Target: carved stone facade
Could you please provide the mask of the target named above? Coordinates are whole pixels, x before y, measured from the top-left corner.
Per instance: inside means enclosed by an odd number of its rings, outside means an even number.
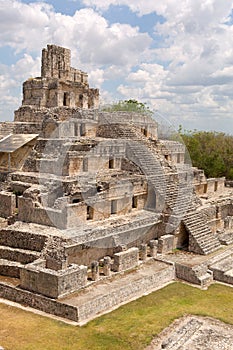
[[[42,51],[42,62],[41,77],[27,80],[23,86],[23,104],[15,113],[14,123],[0,123],[0,295],[18,302],[27,296],[28,304],[49,312],[79,321],[93,317],[109,308],[153,290],[177,277],[206,288],[215,278],[233,284],[228,262],[232,254],[231,250],[219,260],[191,264],[176,260],[171,252],[177,248],[185,251],[190,259],[196,254],[207,259],[210,253],[218,255],[218,251],[233,243],[233,190],[225,185],[225,179],[207,179],[202,171],[185,163],[185,146],[179,142],[159,139],[157,122],[148,114],[121,112],[105,112],[98,109],[99,90],[89,88],[87,74],[70,66],[70,50],[52,44]],[[83,299],[64,302],[52,300],[62,298],[81,289],[85,290]],[[1,283],[1,274],[18,281],[17,288]],[[108,291],[104,287],[104,283],[108,283]],[[173,256],[175,263],[170,263]],[[164,261],[168,253],[168,261]]]
[[[53,45],[48,45],[47,49],[43,49],[42,56],[41,77],[30,79],[23,83],[23,106],[29,105],[41,108],[42,107],[50,108],[55,107],[62,107],[62,106],[74,108],[80,107],[81,108],[98,108],[99,100],[99,93],[98,89],[90,89],[88,83],[88,74],[71,67],[71,51],[68,49]]]

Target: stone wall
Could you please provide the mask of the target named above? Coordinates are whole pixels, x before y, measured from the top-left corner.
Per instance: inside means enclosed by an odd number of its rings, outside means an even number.
[[[0,285],[0,297],[23,305],[37,309],[41,311],[61,317],[64,317],[70,320],[74,321],[78,321],[78,311],[76,307],[62,303],[44,296],[33,293],[16,287],[10,286],[5,283],[1,282]]]
[[[139,256],[139,252],[138,248],[129,248],[131,249],[114,254],[114,258],[113,271],[119,272],[125,270],[133,268],[137,266],[138,266]]]
[[[133,299],[143,295],[156,289],[173,280],[175,276],[174,266],[167,264],[167,267],[162,270],[156,272],[152,275],[145,275],[137,280],[131,283],[126,285],[122,284],[120,288],[115,291],[107,290],[105,294],[100,295],[82,305],[79,306],[78,311],[79,317],[79,321],[83,321],[91,318],[99,313],[105,312],[110,309],[114,308],[122,303],[128,302]]]
[[[70,67],[71,55],[70,50],[65,48],[54,45],[48,45],[47,49],[43,49],[42,54],[42,58],[41,77],[31,78],[24,82],[23,87],[23,99],[22,104],[25,106],[29,105],[41,108],[47,107],[49,108],[59,106],[69,107],[92,108],[98,108],[99,100],[99,89],[90,89],[88,83],[88,75],[80,70]]]
[[[55,226],[55,222],[57,227],[61,228],[66,228],[67,224],[66,217],[67,219],[66,213],[59,210],[51,209],[52,208],[36,207],[35,206],[31,198],[18,197],[18,218],[20,221],[36,223],[38,224],[50,226]]]
[[[9,192],[3,192],[3,190],[0,194],[0,217],[7,218],[11,216],[15,213],[16,207],[16,195]]]
[[[57,298],[69,294],[82,288],[86,285],[87,268],[84,266],[71,265],[68,268],[57,271],[45,268],[45,261],[37,261],[27,265],[20,270],[20,283],[21,287],[30,291],[44,295],[53,298]]]
[[[182,263],[175,263],[175,268],[176,276],[177,278],[191,283],[200,285],[201,287],[205,287],[209,285],[213,280],[213,274],[208,269],[207,262],[205,265],[205,263],[198,265],[194,266],[181,264]]]

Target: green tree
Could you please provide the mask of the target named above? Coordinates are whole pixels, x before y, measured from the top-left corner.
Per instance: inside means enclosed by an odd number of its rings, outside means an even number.
[[[194,166],[195,166],[204,170],[207,177],[219,177],[224,176],[228,179],[233,179],[233,136],[224,133],[218,132],[208,132],[193,130],[195,131],[184,131],[184,133],[180,127],[179,131],[182,138],[188,150]]]
[[[130,99],[128,100],[119,101],[115,103],[114,103],[111,105],[103,108],[104,111],[108,111],[112,112],[117,111],[136,112],[149,115],[152,115],[153,113],[146,104],[138,101],[134,99]]]

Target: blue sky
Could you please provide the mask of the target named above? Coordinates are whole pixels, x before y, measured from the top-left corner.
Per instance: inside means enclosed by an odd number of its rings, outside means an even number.
[[[0,101],[0,120],[13,120],[14,110],[20,106],[22,98],[22,83],[29,77],[39,76],[41,51],[49,42],[72,49],[72,66],[88,72],[90,86],[100,88],[101,104],[132,98],[145,102],[153,109],[158,111],[176,127],[181,124],[185,129],[213,130],[233,133],[233,33],[232,0],[149,0],[145,1],[139,0],[50,0],[44,1],[20,0],[0,0],[0,92],[2,97]]]

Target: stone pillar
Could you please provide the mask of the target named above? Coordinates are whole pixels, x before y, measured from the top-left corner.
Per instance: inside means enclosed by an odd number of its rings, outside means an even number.
[[[93,261],[91,264],[91,269],[92,279],[93,281],[97,281],[99,278],[99,262],[97,261]]]
[[[139,250],[140,259],[144,261],[147,259],[147,244],[141,244]]]
[[[158,253],[163,254],[165,254],[171,252],[174,247],[174,236],[170,234],[169,234],[161,236],[158,240]]]
[[[151,257],[156,258],[157,254],[157,250],[158,242],[157,240],[150,240],[149,244],[150,252],[151,253],[149,253]]]
[[[105,276],[110,276],[111,274],[111,258],[109,256],[105,256],[107,257],[104,257],[103,266],[103,272]]]

